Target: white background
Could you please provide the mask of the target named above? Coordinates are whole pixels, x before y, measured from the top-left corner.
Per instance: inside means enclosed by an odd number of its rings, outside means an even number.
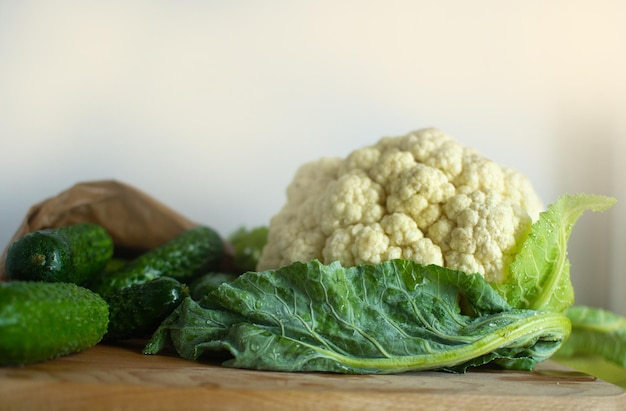
[[[299,164],[323,156],[343,156],[386,135],[396,135],[434,125],[500,163],[525,172],[547,204],[565,192],[589,192],[615,196],[622,202],[605,214],[585,213],[571,235],[570,252],[577,302],[609,308],[626,314],[625,212],[626,194],[623,183],[626,128],[626,1],[527,0],[347,1],[18,1],[0,0],[0,244],[4,247],[30,205],[82,181],[113,178],[132,184],[196,221],[211,225],[226,235],[239,226],[263,225],[284,203],[284,190]]]

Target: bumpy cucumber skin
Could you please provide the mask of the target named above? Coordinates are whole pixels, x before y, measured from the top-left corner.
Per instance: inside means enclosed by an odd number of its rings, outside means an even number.
[[[104,338],[106,340],[119,340],[144,337],[154,332],[162,321],[189,295],[189,289],[186,285],[170,277],[160,277],[153,280],[121,289],[114,293],[105,297],[105,299],[109,305],[109,326],[108,331]]]
[[[202,275],[189,284],[190,294],[191,298],[196,301],[200,301],[203,297],[219,287],[222,283],[229,283],[235,280],[238,276],[238,274],[218,272],[213,272]]]
[[[38,230],[27,234],[12,243],[7,252],[5,267],[6,274],[10,280],[27,281],[68,282],[82,284],[103,269],[112,256],[114,249],[113,240],[104,228],[97,224],[83,223],[62,227]]]
[[[220,264],[224,254],[224,242],[218,233],[209,227],[199,225],[185,231],[173,239],[159,247],[142,254],[116,271],[104,273],[96,278],[87,287],[104,296],[112,294],[118,290],[136,284],[140,284],[164,276],[171,277],[186,283],[200,275],[214,269]]]
[[[82,351],[97,344],[106,333],[108,325],[108,305],[99,295],[85,288],[72,283],[58,283],[13,281],[0,284],[0,365],[24,365],[39,362]]]

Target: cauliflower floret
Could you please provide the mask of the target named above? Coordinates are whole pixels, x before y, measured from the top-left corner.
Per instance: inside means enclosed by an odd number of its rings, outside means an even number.
[[[299,169],[287,190],[287,204],[270,220],[268,241],[256,269],[262,270],[276,268],[298,261],[317,259],[325,263],[339,261],[345,266],[372,264],[395,258],[409,259],[424,264],[436,264],[470,273],[478,272],[490,281],[501,281],[519,245],[542,210],[543,206],[528,179],[518,172],[495,163],[436,129],[423,129],[404,136],[382,138],[376,144],[355,150],[345,158],[325,158],[305,164]]]
[[[517,205],[507,201],[496,191],[490,189],[485,191],[474,191],[469,194],[457,194],[443,206],[444,216],[430,227],[427,234],[435,243],[440,244],[448,266],[469,273],[477,272],[483,274],[487,280],[497,282],[502,281],[509,263],[518,251],[519,239],[525,237],[532,223],[532,218]]]
[[[346,227],[360,223],[369,224],[379,221],[386,212],[381,204],[381,198],[384,198],[384,192],[381,186],[370,179],[365,173],[355,170],[351,173],[343,175],[326,186],[324,194],[320,199],[319,207],[314,214],[318,214],[321,218],[317,221],[321,229],[325,234],[330,235],[335,230],[342,227]]]
[[[389,212],[402,212],[411,217],[418,225],[420,229],[425,230],[433,223],[440,218],[442,204],[455,194],[455,187],[447,179],[444,173],[437,169],[417,163],[410,169],[403,172],[388,185],[388,194],[386,205]]]

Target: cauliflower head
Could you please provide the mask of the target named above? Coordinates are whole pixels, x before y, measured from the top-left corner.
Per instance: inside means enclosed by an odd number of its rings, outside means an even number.
[[[528,179],[519,172],[497,164],[471,148],[464,146],[440,130],[430,128],[416,131],[403,136],[381,138],[376,144],[355,150],[345,158],[324,158],[301,165],[287,189],[285,205],[269,222],[268,240],[257,266],[258,270],[274,269],[299,261],[304,262],[317,259],[324,263],[339,261],[342,265],[375,264],[398,257],[423,264],[435,264],[470,273],[480,273],[489,281],[500,282],[506,275],[507,269],[521,242],[528,234],[532,223],[543,209],[543,205]]]

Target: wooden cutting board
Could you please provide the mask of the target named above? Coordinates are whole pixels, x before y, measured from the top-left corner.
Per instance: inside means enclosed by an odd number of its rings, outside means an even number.
[[[173,356],[149,356],[141,354],[141,345],[112,346],[101,344],[82,353],[23,367],[0,367],[0,410],[172,410],[242,410],[251,411],[260,409],[285,410],[407,410],[411,409],[446,410],[534,410],[538,409],[563,410],[626,410],[626,392],[621,388],[550,361],[540,364],[534,372],[490,371],[471,371],[463,375],[435,372],[421,372],[392,375],[343,375],[312,373],[303,374],[230,369],[218,366],[187,361]]]

